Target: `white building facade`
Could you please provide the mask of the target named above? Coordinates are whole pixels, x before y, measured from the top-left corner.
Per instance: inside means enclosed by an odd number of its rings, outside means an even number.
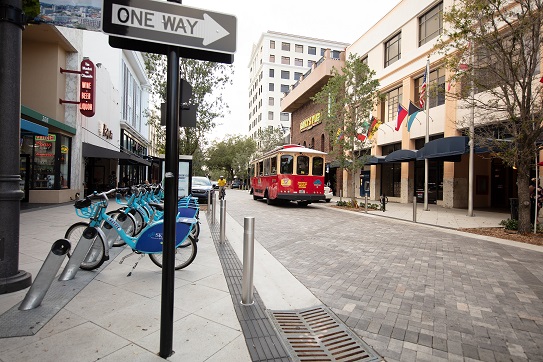
[[[269,31],[262,34],[257,44],[254,45],[249,64],[250,79],[248,92],[249,96],[248,103],[248,135],[254,139],[258,137],[259,133],[268,128],[281,128],[290,134],[290,114],[286,112],[281,112],[281,100],[290,87],[300,80],[307,71],[311,70],[312,66],[322,58],[326,49],[330,49],[332,56],[339,58],[339,54],[350,44]]]

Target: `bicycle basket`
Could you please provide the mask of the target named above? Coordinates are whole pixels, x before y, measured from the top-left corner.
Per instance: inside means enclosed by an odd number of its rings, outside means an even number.
[[[96,213],[98,208],[103,206],[104,202],[105,201],[99,201],[95,203],[91,203],[89,206],[85,207],[77,207],[76,205],[76,215],[82,218],[86,218],[89,219],[93,217]]]

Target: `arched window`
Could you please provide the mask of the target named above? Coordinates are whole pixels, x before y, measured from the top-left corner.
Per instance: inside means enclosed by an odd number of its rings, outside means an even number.
[[[324,134],[321,134],[321,147],[320,149],[323,153],[325,150],[325,138]]]

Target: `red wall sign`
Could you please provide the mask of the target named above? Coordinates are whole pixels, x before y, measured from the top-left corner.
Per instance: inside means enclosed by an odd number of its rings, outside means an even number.
[[[81,63],[80,90],[80,110],[81,114],[87,117],[93,117],[95,114],[95,66],[92,61],[88,59],[84,59]]]

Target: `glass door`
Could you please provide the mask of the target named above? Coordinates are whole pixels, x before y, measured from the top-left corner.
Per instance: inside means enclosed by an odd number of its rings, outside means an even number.
[[[24,198],[20,201],[28,202],[29,198],[29,191],[30,169],[30,155],[26,154],[20,154],[20,175],[21,179],[19,182],[20,190],[24,192]]]

